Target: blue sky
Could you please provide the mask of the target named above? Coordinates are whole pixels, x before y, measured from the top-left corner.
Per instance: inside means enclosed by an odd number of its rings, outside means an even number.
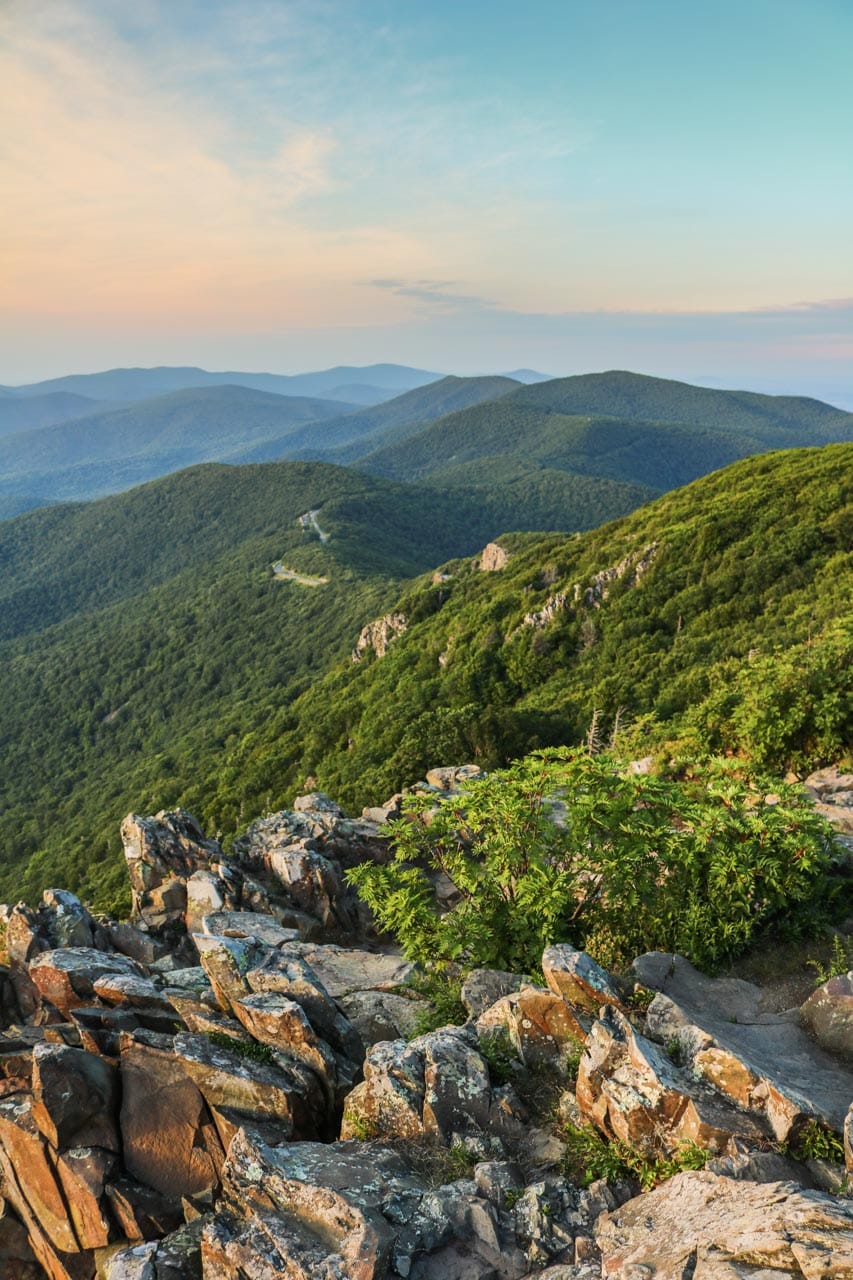
[[[0,286],[1,380],[6,383],[117,364],[182,363],[291,370],[390,359],[457,373],[535,366],[557,374],[612,367],[853,400],[853,77],[853,7],[848,0],[717,0],[700,6],[661,0],[489,0],[133,0],[9,0],[0,11],[0,101],[15,126],[0,135]]]

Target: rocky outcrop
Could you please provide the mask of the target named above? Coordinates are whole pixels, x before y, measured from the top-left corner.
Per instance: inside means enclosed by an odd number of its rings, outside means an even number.
[[[506,549],[496,543],[490,542],[481,552],[478,562],[478,567],[481,572],[495,572],[504,568],[509,561],[510,556]]]
[[[655,1190],[598,1219],[594,1233],[602,1255],[602,1273],[609,1280],[634,1280],[638,1277],[671,1280],[692,1276],[697,1280],[744,1280],[761,1277],[776,1280],[848,1280],[853,1274],[853,1204],[788,1183],[740,1184],[707,1172],[683,1172]]]
[[[780,1014],[763,1010],[761,990],[739,979],[714,980],[699,973],[683,957],[652,953],[635,961],[634,970],[641,982],[658,992],[647,1013],[647,1033],[661,1044],[675,1044],[686,1067],[742,1108],[767,1119],[777,1140],[785,1140],[813,1120],[819,1120],[840,1134],[853,1089],[853,1072],[821,1050],[800,1026],[798,1010]]]
[[[369,652],[380,658],[384,657],[391,643],[408,629],[408,620],[403,613],[390,613],[365,625],[359,635],[352,653],[352,661],[357,664]]]
[[[469,1022],[415,1035],[424,1006],[412,965],[374,937],[369,918],[345,886],[346,867],[389,855],[378,821],[350,820],[329,797],[313,792],[247,830],[228,859],[186,813],[127,819],[124,830],[136,905],[133,924],[95,918],[71,895],[51,889],[38,907],[0,907],[6,961],[0,984],[0,1279],[18,1280],[278,1280],[282,1277],[349,1280],[592,1280],[661,1275],[756,1280],[764,1273],[807,1280],[850,1278],[850,1205],[818,1191],[841,1182],[840,1140],[853,1173],[853,1072],[818,1046],[792,1013],[766,1014],[751,984],[704,978],[678,957],[651,955],[637,961],[637,976],[658,992],[645,1015],[636,1011],[630,986],[566,943],[547,948],[541,960],[546,987],[497,969],[470,972],[461,990]],[[629,1178],[574,1186],[563,1166],[567,1122],[628,1144],[649,1170],[684,1151],[713,1154],[706,1173],[682,1174],[642,1197]],[[850,1023],[847,980],[833,979],[808,1002],[802,1015],[815,1035],[843,1050]],[[421,788],[437,803],[469,785],[479,769],[455,766],[431,771]],[[824,1154],[802,1165],[791,1154],[809,1131]],[[576,1088],[567,1087],[567,1068],[580,1057]],[[772,1137],[789,1139],[788,1155],[773,1147]],[[542,1120],[543,1096],[558,1121]]]

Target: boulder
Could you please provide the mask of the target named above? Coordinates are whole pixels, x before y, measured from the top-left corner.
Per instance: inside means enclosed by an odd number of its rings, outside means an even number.
[[[144,977],[141,967],[126,956],[101,952],[91,948],[73,947],[39,953],[30,963],[29,975],[42,1000],[49,1003],[66,1019],[72,1010],[89,1002],[94,994],[94,981],[108,974]]]
[[[270,914],[250,911],[217,911],[203,917],[201,921],[201,931],[206,934],[236,938],[253,939],[269,946],[278,947],[290,942],[298,941],[301,935],[298,929],[282,928]]]
[[[32,1117],[39,1130],[54,1148],[61,1151],[74,1147],[97,1147],[117,1154],[121,1149],[117,1125],[118,1083],[116,1067],[102,1058],[78,1048],[44,1043],[36,1046],[33,1055],[33,1094]]]
[[[358,1034],[342,1012],[313,967],[305,959],[288,948],[284,951],[268,951],[263,962],[246,974],[246,980],[251,992],[276,992],[289,998],[301,1006],[314,1030],[327,1042],[338,1055],[360,1065],[364,1056],[364,1049]],[[316,955],[319,949],[315,949],[311,954]]]
[[[831,978],[822,984],[801,1007],[801,1017],[804,1024],[823,1048],[840,1056],[853,1064],[853,971]]]
[[[550,990],[562,997],[574,1008],[596,1014],[603,1005],[612,1004],[626,1012],[623,994],[612,977],[587,954],[566,944],[548,946],[543,953],[542,968],[546,983]]]
[[[579,1050],[585,1038],[590,1019],[584,1025],[562,997],[542,988],[525,986],[520,990],[505,996],[480,1015],[475,1024],[478,1035],[485,1036],[503,1030],[519,1058],[527,1068],[560,1070],[565,1063],[566,1058]]]
[[[519,989],[522,981],[520,977],[505,971],[489,969],[474,969],[466,977],[461,989],[461,999],[470,1017],[477,1018],[503,997]]]
[[[815,1118],[841,1133],[849,1100],[853,1097],[853,1071],[818,1047],[800,1025],[798,1010],[781,1014],[764,1011],[761,989],[740,979],[708,979],[680,956],[652,952],[633,962],[638,980],[659,993],[647,1012],[647,1033],[661,1043],[676,1043],[686,1066],[745,1109],[767,1118],[777,1139],[784,1140]]]
[[[121,1122],[125,1167],[130,1175],[173,1201],[179,1201],[181,1196],[194,1196],[216,1186],[224,1155],[223,1146],[201,1091],[188,1074],[168,1038],[141,1032],[121,1037],[121,1077],[122,1085]]]
[[[639,1277],[652,1277],[656,1280],[683,1280],[686,1275],[698,1280],[783,1280],[849,1280],[853,1273],[853,1206],[850,1202],[789,1183],[763,1183],[736,1182],[709,1172],[684,1172],[597,1220],[594,1234],[602,1255],[601,1272],[610,1280],[635,1280]]]
[[[122,822],[121,835],[133,898],[133,913],[152,933],[179,932],[183,929],[187,899],[186,882],[195,872],[208,869],[212,862],[219,862],[222,856],[218,841],[206,839],[197,821],[183,810],[159,813],[149,818],[131,814]]]
[[[354,1028],[364,1046],[369,1047],[383,1040],[407,1039],[415,1034],[420,1013],[424,1007],[425,1001],[383,991],[366,990],[354,992],[340,998],[338,1002],[344,1014]]]
[[[180,1068],[192,1079],[215,1115],[223,1108],[259,1120],[269,1120],[277,1125],[281,1138],[325,1136],[328,1122],[327,1094],[316,1075],[300,1061],[270,1049],[264,1054],[258,1054],[249,1041],[231,1048],[211,1041],[207,1036],[182,1033],[175,1037],[175,1055]]]
[[[255,1040],[279,1050],[283,1054],[300,1062],[314,1072],[328,1099],[330,1105],[334,1105],[337,1087],[337,1068],[335,1058],[329,1045],[315,1033],[301,1005],[277,992],[261,992],[246,996],[235,1002],[234,1011],[244,1027]]]
[[[262,962],[269,953],[269,948],[252,938],[238,938],[196,934],[195,938],[201,962],[222,1011],[226,1013],[231,1013],[237,1000],[249,993],[250,989],[247,979],[248,972]]]
[[[635,1031],[628,1020],[614,1005],[605,1005],[589,1034],[578,1072],[576,1094],[581,1110],[606,1134],[651,1152],[672,1154],[688,1141],[714,1152],[722,1151],[734,1136],[763,1141],[769,1131],[757,1118],[737,1109],[707,1084],[678,1069],[659,1047]]]
[[[493,1100],[487,1064],[479,1052],[474,1031],[464,1028],[446,1028],[417,1038],[407,1045],[404,1041],[381,1042],[372,1048],[364,1064],[364,1081],[351,1092],[345,1102],[342,1137],[414,1137],[431,1134],[448,1147],[457,1138],[488,1131]]]

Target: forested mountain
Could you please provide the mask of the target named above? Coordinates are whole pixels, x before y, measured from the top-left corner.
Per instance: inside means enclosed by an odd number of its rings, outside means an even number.
[[[446,566],[440,585],[423,578],[394,604],[411,625],[381,660],[343,666],[312,688],[283,723],[277,749],[296,786],[308,773],[330,792],[356,805],[412,782],[431,761],[474,758],[492,765],[539,745],[582,741],[592,725],[604,737],[633,721],[630,749],[641,754],[668,735],[694,735],[696,750],[744,745],[763,763],[776,769],[835,755],[853,742],[853,619],[849,610],[853,586],[853,444],[752,457],[658,500],[616,524],[573,538],[557,536],[500,539],[511,559],[499,572],[481,573],[475,560]]]
[[[325,422],[321,433],[307,429],[265,444],[245,460],[263,461],[282,456],[320,458],[344,465],[367,451],[417,432],[425,425],[454,412],[484,402],[491,403],[521,385],[512,379],[495,376],[465,378],[447,377],[408,392],[382,404]]]
[[[356,464],[374,474],[443,483],[478,483],[500,470],[501,474],[529,474],[532,467],[545,467],[645,484],[661,493],[740,458],[770,449],[829,443],[853,438],[853,415],[812,400],[720,391],[619,372],[555,380],[519,388],[493,404],[479,405],[443,418],[408,438],[362,454]]]
[[[514,489],[436,491],[310,463],[198,467],[96,503],[33,512],[0,526],[0,657],[7,675],[0,712],[4,765],[0,782],[0,899],[37,895],[47,883],[63,883],[102,905],[112,901],[123,880],[115,832],[123,813],[183,804],[225,836],[263,810],[283,805],[309,775],[351,804],[379,799],[432,764],[473,757],[489,764],[539,743],[578,740],[597,708],[608,733],[620,706],[636,719],[650,713],[680,732],[690,707],[705,706],[708,736],[729,709],[707,710],[713,688],[735,691],[750,650],[771,662],[776,647],[793,654],[800,674],[818,653],[841,691],[850,654],[829,624],[849,614],[852,445],[751,458],[592,533],[500,536],[512,558],[492,574],[463,559],[503,529]],[[403,612],[409,626],[381,659],[348,657],[362,626],[389,611]],[[275,577],[275,562],[323,582],[313,587]],[[329,539],[324,544],[298,520],[310,508]]]
[[[40,428],[105,411],[119,406],[69,392],[51,392],[43,395],[19,396],[8,394],[0,398],[0,436]]]
[[[236,385],[277,394],[327,398],[335,400],[348,400],[339,391],[348,384],[374,388],[381,393],[380,398],[395,395],[439,378],[440,374],[393,364],[377,364],[363,367],[339,366],[323,371],[293,375],[241,372],[212,372],[195,367],[169,367],[116,369],[90,374],[77,374],[0,390],[19,396],[40,395],[53,392],[71,392],[98,399],[117,401],[134,401],[185,389],[229,385]]]
[[[180,391],[36,431],[20,432],[0,439],[0,498],[34,494],[48,501],[81,500],[113,492],[200,462],[238,459],[262,440],[282,438],[287,432],[338,414],[342,407],[338,402],[302,397],[288,397],[232,385]]]
[[[181,801],[202,810],[204,794],[217,808],[216,824],[228,831],[246,814],[239,768],[223,771],[226,750],[252,751],[267,725],[336,657],[349,652],[362,625],[387,608],[410,577],[452,556],[470,554],[506,527],[540,528],[542,519],[575,528],[634,508],[645,496],[639,488],[602,482],[579,486],[575,508],[565,485],[548,494],[515,488],[441,494],[322,464],[285,463],[238,467],[200,466],[98,502],[36,510],[0,525],[0,655],[7,676],[0,714],[4,767],[0,779],[0,899],[38,893],[49,880],[71,885],[104,902],[122,879],[117,861],[104,861],[123,812]],[[315,588],[277,579],[271,566],[280,560],[291,570],[329,580]],[[302,528],[298,517],[315,508],[328,543]],[[279,765],[266,776],[261,808],[279,787]]]

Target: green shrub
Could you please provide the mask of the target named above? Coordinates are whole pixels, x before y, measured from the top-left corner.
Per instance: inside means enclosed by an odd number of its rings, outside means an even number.
[[[836,934],[833,938],[831,953],[827,964],[823,964],[820,960],[810,960],[806,963],[816,972],[816,988],[835,977],[843,976],[853,968],[853,939],[847,938],[843,940]]]
[[[567,940],[612,965],[650,949],[677,952],[708,968],[739,952],[771,925],[803,929],[825,918],[827,874],[832,867],[832,831],[798,789],[762,780],[746,783],[729,761],[712,761],[683,780],[631,775],[610,757],[560,749],[537,753],[470,785],[464,794],[437,803],[433,795],[409,797],[403,817],[390,826],[395,856],[385,865],[364,864],[347,873],[382,928],[396,935],[410,960],[528,972],[536,969],[545,945]],[[454,883],[459,895],[451,909],[441,911],[428,872],[440,872]],[[764,798],[775,789],[774,803]]]
[[[413,1030],[409,1038],[415,1038],[448,1025],[460,1025],[467,1020],[468,1013],[461,999],[462,977],[448,969],[447,965],[439,964],[412,978],[408,985],[415,992],[424,999],[416,1017]]]
[[[613,1181],[632,1178],[638,1182],[643,1190],[648,1190],[681,1171],[703,1169],[711,1153],[692,1142],[684,1142],[676,1152],[668,1155],[636,1147],[617,1139],[609,1141],[591,1125],[567,1125],[563,1134],[566,1150],[563,1160],[563,1174],[570,1180],[585,1187],[601,1178]]]

